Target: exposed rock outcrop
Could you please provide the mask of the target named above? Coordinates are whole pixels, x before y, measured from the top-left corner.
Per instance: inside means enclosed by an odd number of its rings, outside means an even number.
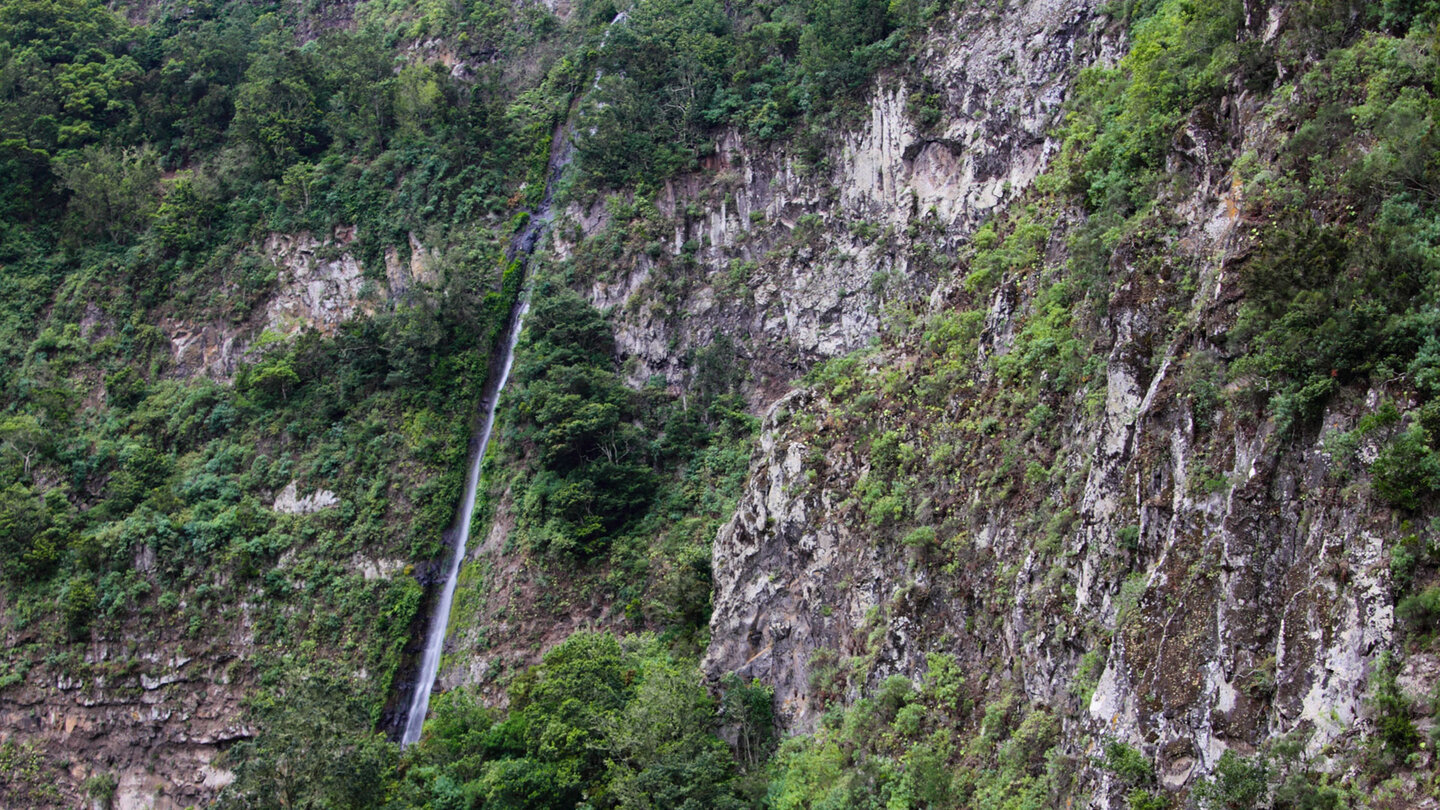
[[[275,497],[272,507],[276,512],[291,514],[310,514],[325,509],[332,508],[339,504],[339,497],[332,491],[320,489],[302,497],[298,495],[298,482],[292,481]]]
[[[707,170],[668,182],[656,203],[671,230],[597,280],[588,293],[597,307],[612,310],[619,351],[633,363],[630,378],[637,385],[659,373],[673,384],[685,380],[689,355],[724,335],[736,340],[754,379],[757,404],[768,401],[814,362],[862,347],[880,330],[882,308],[889,302],[914,300],[928,293],[937,268],[983,218],[1027,188],[1047,164],[1067,87],[1081,67],[1116,58],[1117,43],[1107,37],[1095,4],[1034,0],[998,15],[988,8],[970,7],[931,35],[915,73],[930,85],[943,130],[922,130],[909,96],[918,89],[897,76],[882,77],[869,102],[869,113],[820,165],[806,165],[796,153],[752,143],[733,130],[719,139]],[[590,237],[608,228],[629,229],[598,202],[589,210],[573,205],[560,232]],[[578,245],[561,238],[557,247],[560,257],[572,256]],[[676,273],[673,263],[693,261],[695,270]]]
[[[33,675],[19,686],[9,689],[0,705],[0,738],[19,742],[51,762],[69,761],[70,791],[91,776],[110,776],[117,781],[112,807],[151,810],[177,810],[210,801],[216,790],[234,777],[211,763],[227,745],[254,734],[241,720],[249,668],[238,662],[246,647],[238,637],[226,649],[166,637],[140,647],[136,643],[91,645],[81,661],[46,665],[47,672],[60,673],[53,682],[38,682]],[[22,650],[35,639],[13,633],[4,640],[13,649]],[[55,786],[28,786],[39,795],[47,795]],[[10,788],[26,789],[19,781]]]
[[[1018,328],[1035,313],[1045,267],[1030,268],[1002,281],[990,297],[968,376],[918,406],[911,389],[926,389],[934,351],[922,341],[901,339],[861,365],[876,403],[856,413],[839,388],[810,387],[779,400],[768,414],[740,508],[713,545],[716,597],[706,669],[714,678],[731,671],[775,686],[782,725],[795,732],[814,730],[827,703],[852,701],[895,673],[919,682],[929,652],[949,652],[990,695],[1003,683],[1061,715],[1071,740],[1123,739],[1154,757],[1161,786],[1178,791],[1213,771],[1225,750],[1251,755],[1265,742],[1293,732],[1320,768],[1339,767],[1326,758],[1329,747],[1372,730],[1371,680],[1384,654],[1395,647],[1389,542],[1407,531],[1404,516],[1369,491],[1368,478],[1335,458],[1326,438],[1355,429],[1359,417],[1389,399],[1405,411],[1411,394],[1399,388],[1348,393],[1333,400],[1319,427],[1298,437],[1278,432],[1272,421],[1239,412],[1200,413],[1191,389],[1218,362],[1236,312],[1235,268],[1249,249],[1233,185],[1212,163],[1269,137],[1257,104],[1227,101],[1230,119],[1193,135],[1213,151],[1175,169],[1194,173],[1193,192],[1168,204],[1187,214],[1170,238],[1165,266],[1132,267],[1132,250],[1122,243],[1110,261],[1114,293],[1093,325],[1098,379],[1044,400],[1047,417],[1029,425],[999,404],[1019,395],[1020,382],[995,373],[995,360],[1016,349]],[[857,501],[878,461],[873,442],[882,431],[923,461],[883,475],[918,486],[905,472],[940,463],[951,478],[916,497],[920,514],[878,518]],[[1096,807],[1117,807],[1122,790],[1107,771],[1085,764],[1082,779]],[[921,318],[950,310],[959,288],[940,287]],[[894,524],[939,527],[939,538],[902,541]],[[1063,214],[1048,246],[1049,264],[1065,261]],[[1000,474],[1006,446],[1032,466]],[[1379,433],[1354,452],[1372,460],[1389,433]],[[1419,685],[1426,658],[1403,670]],[[1083,762],[1090,752],[1078,745],[1070,754]]]
[[[339,228],[331,238],[319,239],[309,233],[269,235],[261,246],[262,259],[274,267],[276,275],[275,289],[251,315],[239,324],[222,321],[165,320],[160,326],[172,343],[172,373],[177,376],[204,376],[228,380],[242,363],[258,359],[256,348],[271,340],[288,338],[308,329],[333,336],[342,323],[355,317],[371,315],[407,298],[415,289],[439,283],[434,256],[413,234],[408,237],[409,260],[404,260],[393,246],[384,252],[384,279],[370,279],[350,248],[356,237],[355,228]]]

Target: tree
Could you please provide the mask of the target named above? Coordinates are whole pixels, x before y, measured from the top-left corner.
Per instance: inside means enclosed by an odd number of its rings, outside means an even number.
[[[318,155],[329,143],[322,110],[325,99],[323,76],[313,47],[296,48],[290,34],[282,29],[273,14],[266,14],[255,25],[262,33],[259,54],[246,71],[245,80],[236,90],[233,129],[257,149],[268,172],[277,173],[302,158]]]
[[[27,414],[6,417],[0,421],[0,448],[18,458],[22,463],[24,476],[29,476],[33,460],[50,446],[52,440],[48,431],[44,429],[36,418]]]
[[[50,525],[49,513],[30,488],[22,484],[16,483],[0,491],[0,569],[10,581],[20,581],[34,574],[31,558],[35,542]]]
[[[610,718],[605,733],[612,752],[607,776],[609,791],[618,807],[628,810],[721,808],[736,805],[729,785],[735,768],[731,752],[713,732],[716,714],[714,702],[700,682],[699,673],[676,665],[656,649],[643,659],[643,679],[623,712]]]
[[[47,198],[53,178],[50,170],[51,158],[48,152],[34,148],[21,138],[0,139],[0,216],[14,217],[23,220],[31,219],[41,210],[48,206]]]
[[[726,723],[734,731],[736,752],[742,765],[748,768],[757,766],[770,754],[775,738],[774,702],[773,687],[767,686],[755,679],[747,684],[731,672],[722,679],[721,685],[723,690],[721,705],[722,716]]]
[[[522,383],[518,411],[523,429],[538,451],[538,466],[530,480],[521,510],[533,544],[566,553],[593,554],[642,512],[654,493],[655,476],[647,461],[646,443],[636,423],[639,397],[618,378],[611,353],[614,338],[600,313],[569,290],[545,285],[535,292],[536,303],[527,327],[527,339],[517,360],[517,377]]]
[[[368,711],[352,685],[339,678],[301,673],[272,693],[256,699],[254,709],[258,735],[231,748],[224,758],[237,777],[222,795],[218,805],[224,810],[259,808],[368,808],[381,806],[393,778],[399,750],[371,728]]]
[[[289,394],[300,382],[299,376],[296,372],[290,359],[284,356],[275,356],[255,367],[246,380],[250,388],[261,393],[272,400],[277,396],[283,401],[288,401]]]
[[[512,700],[519,710],[525,731],[524,737],[529,756],[556,766],[556,790],[564,793],[577,792],[600,776],[609,750],[602,732],[629,700],[629,680],[626,663],[617,640],[610,634],[581,632],[572,635],[545,655],[532,680],[521,684],[512,693]]]
[[[92,580],[87,576],[72,576],[60,591],[59,605],[70,640],[80,640],[88,635],[97,600],[97,594]]]
[[[133,235],[144,231],[157,205],[160,172],[157,155],[152,147],[117,150],[105,147],[89,146],[77,152],[73,152],[56,161],[55,169],[62,187],[71,193],[67,209],[75,228],[84,233],[101,234],[118,243],[125,243]]]
[[[0,3],[0,40],[15,47],[31,49],[45,61],[52,64],[70,61],[94,49],[107,49],[127,31],[122,20],[96,0],[7,0]]]
[[[159,250],[165,254],[173,256],[200,250],[209,242],[213,223],[218,215],[218,190],[213,179],[207,176],[187,173],[170,183],[152,221],[151,233]]]
[[[1226,750],[1218,761],[1213,778],[1197,785],[1193,793],[1206,810],[1248,810],[1260,805],[1268,789],[1268,764],[1263,757],[1248,759],[1240,756],[1231,750]]]

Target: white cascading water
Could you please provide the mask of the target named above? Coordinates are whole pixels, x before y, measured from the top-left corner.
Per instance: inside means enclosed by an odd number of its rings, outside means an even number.
[[[529,306],[528,294],[522,293],[511,315],[499,374],[492,374],[483,402],[484,416],[470,463],[463,500],[454,534],[455,540],[448,562],[446,580],[428,627],[421,666],[408,709],[400,745],[407,746],[419,740],[428,708],[428,703],[438,672],[459,572],[464,560],[477,493],[481,465],[491,436],[500,394],[509,376],[525,315]],[[571,126],[568,122],[557,129],[552,141],[546,181],[541,201],[527,224],[512,240],[506,261],[530,256],[553,217],[551,210],[557,184],[575,154]],[[622,10],[611,22],[612,27],[625,21],[628,16]],[[600,47],[605,47],[611,29],[607,28]],[[596,71],[595,81],[597,85],[604,72]]]
[[[484,415],[470,464],[444,586],[429,625],[421,667],[408,711],[406,725],[401,740],[401,745],[409,745],[419,739],[428,707],[428,702],[438,671],[459,571],[464,560],[477,493],[480,471],[492,431],[500,394],[509,376],[524,317],[528,309],[528,296],[522,295],[512,315],[500,371],[483,405]]]

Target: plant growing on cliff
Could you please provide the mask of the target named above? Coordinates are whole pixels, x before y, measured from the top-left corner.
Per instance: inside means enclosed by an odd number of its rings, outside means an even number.
[[[1394,506],[1410,510],[1416,509],[1426,497],[1440,490],[1440,453],[1433,448],[1429,432],[1417,422],[1390,442],[1370,466],[1375,492]]]
[[[82,783],[82,787],[89,796],[103,807],[108,808],[118,789],[118,781],[114,775],[109,773],[100,773],[89,777]]]
[[[1226,750],[1219,759],[1212,777],[1196,786],[1193,793],[1205,810],[1248,810],[1261,806],[1269,791],[1269,765],[1263,757],[1247,758],[1238,755],[1232,750]]]
[[[1374,714],[1375,748],[1372,753],[1375,758],[1372,764],[1376,773],[1400,766],[1420,742],[1420,736],[1410,716],[1411,710],[1410,700],[1401,692],[1396,676],[1397,663],[1387,651],[1378,659],[1371,677],[1371,693],[1370,704]]]
[[[398,750],[371,729],[371,721],[363,701],[357,699],[352,686],[341,679],[317,674],[298,677],[272,694],[258,698],[253,712],[261,733],[253,739],[240,742],[226,753],[225,764],[237,777],[218,805],[222,808],[295,807],[341,806],[359,808],[380,807],[386,797]]]
[[[509,687],[510,707],[505,714],[486,709],[465,692],[452,692],[439,701],[421,742],[406,752],[408,767],[395,791],[395,808],[449,806],[448,802],[472,803],[484,807],[568,807],[583,803],[599,808],[699,807],[734,808],[744,807],[735,782],[735,764],[729,748],[715,735],[716,706],[691,668],[669,656],[652,636],[634,636],[621,641],[610,634],[580,632],[546,653],[541,663],[517,677]]]
[[[570,291],[555,285],[541,285],[534,293],[536,300],[516,365],[516,378],[522,392],[516,403],[520,429],[536,450],[535,468],[527,483],[521,510],[524,531],[535,549],[582,556],[592,555],[606,547],[616,533],[641,516],[654,493],[655,480],[642,433],[635,423],[639,408],[638,396],[619,380],[612,356],[613,336],[599,313]]]

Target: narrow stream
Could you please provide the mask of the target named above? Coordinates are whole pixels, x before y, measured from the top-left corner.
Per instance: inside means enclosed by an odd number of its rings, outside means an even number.
[[[421,665],[407,712],[401,746],[407,746],[419,739],[428,710],[428,703],[438,672],[458,578],[466,553],[482,464],[492,433],[499,399],[510,374],[524,319],[529,307],[529,291],[522,291],[514,306],[502,340],[502,354],[492,363],[481,401],[483,416],[479,430],[471,444],[471,455],[462,504],[451,532],[455,538],[448,561],[445,582],[429,622]],[[525,262],[534,251],[553,217],[551,209],[556,184],[574,155],[569,122],[558,129],[554,138],[543,197],[526,226],[512,238],[506,264],[517,258]]]
[[[459,572],[465,556],[476,499],[481,466],[492,432],[498,400],[513,365],[514,352],[528,305],[528,296],[522,293],[510,318],[500,370],[487,384],[483,400],[484,416],[477,439],[472,442],[472,454],[461,507],[457,521],[454,544],[448,562],[445,583],[429,623],[421,667],[409,707],[401,745],[409,745],[419,739],[428,707],[428,702],[438,671]]]
[[[499,398],[513,366],[515,350],[529,305],[528,290],[521,293],[514,306],[503,339],[503,353],[492,363],[481,401],[483,416],[478,433],[472,442],[470,463],[461,508],[451,532],[455,538],[447,566],[445,583],[428,625],[422,662],[407,712],[401,746],[408,746],[419,739],[428,710],[428,702],[437,677],[458,577],[466,553],[482,464],[492,432]],[[572,107],[571,116],[557,128],[552,140],[542,198],[525,226],[511,239],[505,265],[516,259],[526,264],[553,218],[552,205],[557,185],[575,155]],[[627,20],[623,10],[612,20],[599,45],[604,47],[613,26]],[[594,82],[597,86],[603,72],[597,70]]]

